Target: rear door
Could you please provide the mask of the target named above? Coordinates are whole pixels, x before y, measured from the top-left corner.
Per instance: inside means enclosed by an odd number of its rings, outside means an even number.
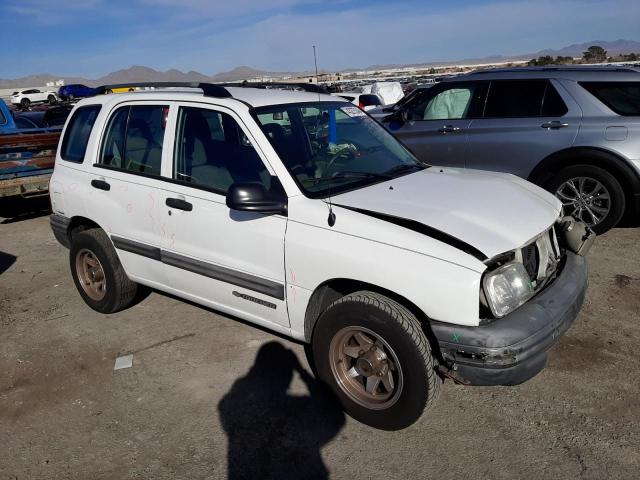
[[[482,82],[446,82],[420,93],[404,107],[408,117],[407,122],[401,123],[392,121],[385,123],[388,129],[404,143],[418,158],[430,164],[459,167],[465,167],[465,146],[467,130],[482,101]]]
[[[287,219],[283,216],[231,210],[226,204],[226,192],[233,183],[256,182],[262,183],[266,189],[281,188],[251,134],[234,112],[226,108],[199,104],[181,103],[171,123],[175,138],[172,156],[164,173],[168,180],[160,187],[160,220],[165,227],[161,232],[162,257],[170,287],[200,302],[204,302],[223,311],[282,327],[289,327],[285,293],[284,241]]]
[[[466,167],[470,168],[511,173],[526,178],[540,161],[553,153],[571,146],[578,132],[582,116],[580,108],[563,87],[552,80],[536,79],[532,80],[495,80],[490,82],[482,117],[473,119],[467,129]]]
[[[132,102],[118,105],[111,111],[101,138],[97,161],[90,169],[89,180],[92,194],[88,197],[89,207],[93,219],[105,230],[112,240],[127,274],[135,280],[160,287],[164,284],[164,270],[160,261],[160,247],[161,237],[166,228],[166,218],[160,216],[160,186],[164,183],[160,178],[162,157],[166,154],[168,139],[165,135],[166,121],[170,108],[168,103]]]

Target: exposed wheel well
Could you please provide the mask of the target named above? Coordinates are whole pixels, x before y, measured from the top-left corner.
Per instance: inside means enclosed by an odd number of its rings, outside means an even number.
[[[73,239],[74,235],[82,231],[93,228],[101,228],[97,223],[87,218],[79,216],[76,216],[72,218],[67,230],[67,234],[70,241]]]
[[[627,198],[627,206],[634,206],[633,195],[640,193],[640,177],[628,163],[625,159],[610,151],[594,147],[575,147],[554,153],[546,158],[536,166],[529,176],[528,180],[542,187],[552,178],[554,174],[565,168],[570,166],[583,164],[596,166],[607,169],[620,183]]]
[[[313,334],[313,331],[317,321],[323,312],[335,301],[351,293],[358,291],[365,290],[381,294],[399,303],[409,310],[419,320],[428,339],[433,353],[440,360],[440,354],[437,341],[429,325],[429,319],[425,313],[411,301],[404,297],[382,287],[364,282],[351,279],[338,278],[327,281],[317,287],[311,296],[305,314],[304,334],[306,342],[310,342]]]

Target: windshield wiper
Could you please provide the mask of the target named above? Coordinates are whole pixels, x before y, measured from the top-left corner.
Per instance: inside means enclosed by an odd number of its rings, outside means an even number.
[[[399,173],[404,173],[412,170],[417,171],[427,168],[427,165],[411,164],[400,164],[384,172],[385,175],[390,176]]]
[[[354,178],[372,178],[388,180],[393,177],[386,173],[357,172],[347,171],[342,171],[330,176],[319,177],[315,178],[309,178],[302,181],[309,182],[315,184],[327,181]]]

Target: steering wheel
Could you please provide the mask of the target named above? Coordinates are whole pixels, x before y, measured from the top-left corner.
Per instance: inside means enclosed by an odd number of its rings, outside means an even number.
[[[347,147],[342,148],[331,157],[324,168],[322,172],[322,176],[329,176],[329,172],[331,171],[331,168],[336,161],[341,158],[347,160],[357,158],[354,150],[351,146],[355,147],[355,150],[359,150],[357,145],[353,144],[353,142],[345,142],[344,145],[350,145]],[[340,143],[337,144],[340,145]]]

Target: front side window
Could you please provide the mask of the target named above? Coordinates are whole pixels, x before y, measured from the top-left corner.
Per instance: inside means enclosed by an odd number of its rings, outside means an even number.
[[[4,125],[6,122],[7,124],[7,120],[4,115],[2,111],[0,109],[0,125]]]
[[[640,116],[640,82],[580,82],[580,85],[617,114],[625,116]]]
[[[91,105],[78,108],[74,113],[67,126],[61,147],[61,158],[67,161],[82,163],[84,159],[90,134],[102,105]]]
[[[393,136],[356,106],[343,102],[319,102],[257,108],[255,114],[259,124],[275,150],[304,193],[311,198],[323,197],[425,168]]]
[[[167,116],[169,107],[156,105],[137,105],[118,108],[109,120],[99,159],[99,164],[119,169],[151,175],[160,176],[162,151]]]
[[[174,154],[173,179],[224,194],[233,183],[260,182],[269,190],[271,179],[270,175],[256,151],[236,121],[228,114],[212,110],[193,107],[181,107],[179,111]]]
[[[412,119],[417,120],[435,120],[462,119],[468,117],[476,89],[476,85],[462,85],[444,90],[432,96],[428,96],[412,110]]]

